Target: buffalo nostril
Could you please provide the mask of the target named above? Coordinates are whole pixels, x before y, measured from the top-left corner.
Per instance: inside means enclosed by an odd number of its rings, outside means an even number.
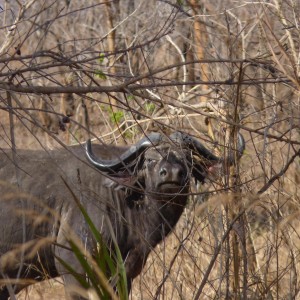
[[[183,170],[179,170],[178,174],[179,178],[183,178],[184,177],[184,173]]]
[[[167,170],[165,168],[161,168],[159,174],[159,175],[163,177],[167,175]]]

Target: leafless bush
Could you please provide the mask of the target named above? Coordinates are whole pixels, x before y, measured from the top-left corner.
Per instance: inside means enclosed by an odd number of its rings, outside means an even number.
[[[27,1],[2,1],[0,46],[1,78],[0,89],[0,147],[24,148],[52,147],[85,141],[89,136],[108,142],[129,143],[144,132],[182,130],[210,142],[215,151],[226,154],[229,145],[234,147],[236,134],[239,129],[246,139],[247,147],[242,160],[226,172],[221,182],[210,182],[204,187],[195,185],[189,207],[173,235],[154,251],[142,275],[134,283],[132,299],[296,299],[299,295],[299,215],[300,151],[299,126],[300,122],[299,77],[300,4],[297,0],[247,1],[172,1],[114,1],[110,2],[88,1]],[[44,115],[48,116],[56,129],[50,128]],[[72,113],[66,111],[71,98]],[[73,82],[65,83],[71,77]]]

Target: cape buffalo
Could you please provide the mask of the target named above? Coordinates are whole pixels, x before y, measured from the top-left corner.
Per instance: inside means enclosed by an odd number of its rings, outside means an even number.
[[[74,199],[75,196],[87,212],[107,245],[113,245],[112,238],[116,241],[124,260],[129,290],[132,281],[141,271],[149,253],[174,227],[182,213],[187,202],[191,176],[202,183],[209,169],[215,165],[233,161],[234,151],[225,160],[217,157],[207,149],[196,139],[184,133],[176,132],[168,136],[157,133],[151,133],[129,148],[124,148],[106,145],[93,145],[88,141],[85,147],[81,145],[48,151],[18,150],[12,156],[12,151],[0,151],[0,273],[2,285],[0,299],[7,299],[12,292],[18,292],[27,284],[31,283],[30,279],[39,280],[46,280],[45,272],[51,278],[61,275],[67,287],[75,283],[75,279],[67,272],[61,260],[67,263],[84,276],[80,264],[70,249],[69,242],[71,232],[75,234],[87,250],[92,254],[97,246],[87,223]],[[238,134],[238,143],[237,156],[240,157],[244,149],[244,139]],[[70,298],[77,299],[75,295],[68,294]]]

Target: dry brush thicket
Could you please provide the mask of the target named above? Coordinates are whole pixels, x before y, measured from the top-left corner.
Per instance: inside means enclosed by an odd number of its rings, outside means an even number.
[[[247,147],[242,159],[220,179],[208,181],[206,185],[193,187],[190,203],[176,228],[175,232],[153,251],[141,275],[135,280],[131,299],[299,299],[300,279],[299,247],[300,243],[299,211],[300,207],[300,80],[300,5],[298,0],[242,1],[219,0],[215,1],[140,1],[124,0],[107,2],[74,0],[70,1],[17,0],[13,1],[1,1],[0,70],[0,148],[54,148],[85,141],[89,137],[112,143],[129,144],[145,132],[156,131],[168,132],[180,129],[202,139],[217,152],[226,154],[229,145],[234,147],[237,129],[244,135]],[[43,295],[31,292],[26,294],[26,299],[42,299]]]

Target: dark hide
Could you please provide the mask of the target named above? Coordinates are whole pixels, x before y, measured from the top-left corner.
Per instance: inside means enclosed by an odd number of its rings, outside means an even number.
[[[40,280],[46,279],[45,272],[51,277],[62,275],[67,286],[75,281],[54,257],[58,256],[80,273],[81,266],[70,250],[68,240],[73,232],[92,254],[96,246],[87,224],[78,208],[70,191],[72,190],[86,210],[108,246],[113,245],[108,223],[112,225],[116,239],[124,260],[130,289],[131,281],[140,273],[149,253],[173,228],[181,215],[186,204],[190,178],[192,161],[191,152],[169,142],[164,142],[154,148],[149,148],[133,163],[115,173],[111,171],[108,177],[86,163],[84,147],[75,146],[60,150],[44,151],[31,151],[17,150],[16,161],[13,162],[11,152],[0,152],[0,188],[1,192],[0,211],[0,274],[2,278],[18,278]],[[109,159],[118,157],[125,149],[110,146],[93,145],[93,151],[96,156]],[[8,298],[8,289],[4,286],[0,296],[1,300]],[[16,293],[23,287],[22,285],[11,286]],[[206,167],[202,164],[202,174],[197,176],[203,179]]]

